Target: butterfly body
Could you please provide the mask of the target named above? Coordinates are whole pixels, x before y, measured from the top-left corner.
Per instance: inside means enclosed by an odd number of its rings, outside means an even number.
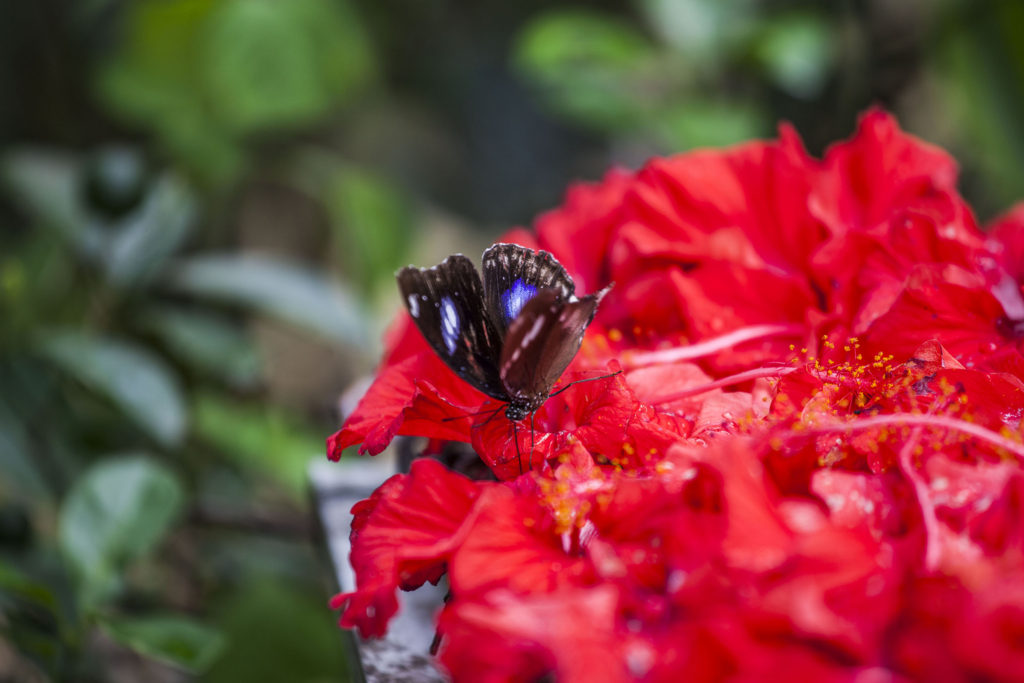
[[[469,259],[458,253],[431,268],[405,267],[396,276],[407,310],[433,351],[461,378],[493,399],[506,403],[505,415],[515,423],[539,409],[550,395],[551,389],[580,347],[585,330],[593,318],[605,290],[577,299],[571,277],[551,254],[501,242],[485,250],[482,261],[483,278]]]

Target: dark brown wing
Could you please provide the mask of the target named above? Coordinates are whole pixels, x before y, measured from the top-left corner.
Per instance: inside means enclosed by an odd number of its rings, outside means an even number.
[[[572,301],[562,300],[560,291],[547,289],[537,292],[511,324],[505,337],[499,365],[501,381],[511,400],[539,406],[549,395],[551,389],[578,351],[586,329],[593,319],[601,299],[607,290]]]
[[[574,293],[574,283],[562,265],[548,252],[534,250],[514,244],[498,243],[487,249],[482,256],[483,285],[487,313],[492,323],[502,335],[506,333],[513,320],[519,315],[527,301],[543,288],[555,291],[562,300],[570,300]]]
[[[397,281],[406,307],[425,339],[442,360],[460,377],[479,390],[496,399],[508,401],[498,373],[501,336],[484,313],[483,291],[480,277],[472,262],[462,254],[455,254],[433,268],[405,267],[397,275]]]

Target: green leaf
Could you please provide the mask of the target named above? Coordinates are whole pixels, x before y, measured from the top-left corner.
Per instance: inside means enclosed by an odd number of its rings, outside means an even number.
[[[2,167],[4,181],[24,207],[47,227],[61,235],[92,262],[103,266],[111,282],[121,287],[132,286],[159,267],[184,241],[195,215],[195,206],[192,196],[180,180],[168,174],[154,182],[141,205],[118,221],[108,224],[89,211],[85,200],[83,164],[76,158],[64,154],[39,150],[22,150],[5,156]],[[110,162],[126,150],[108,149],[97,156]]]
[[[186,414],[182,392],[176,377],[165,363],[145,349],[126,342],[82,332],[57,330],[41,334],[40,352],[67,374],[81,382],[92,390],[109,398],[129,417],[161,444],[171,446],[178,444],[184,436],[186,429]]]
[[[155,133],[163,147],[201,179],[212,184],[224,183],[234,178],[241,169],[243,154],[221,121],[211,115],[197,75],[202,72],[204,31],[210,17],[222,3],[208,0],[168,0],[159,2],[130,3],[123,8],[123,38],[96,71],[95,87],[98,96],[112,113]]]
[[[235,387],[250,387],[260,380],[262,363],[259,354],[241,325],[222,316],[211,313],[166,307],[156,307],[150,309],[142,318],[142,326],[159,337],[173,354],[189,365],[205,374],[220,377]]]
[[[198,55],[196,48],[204,23],[218,4],[209,0],[168,0],[161,2],[131,3],[124,8],[122,39],[98,71],[97,86],[99,94],[109,109],[125,117],[160,130],[171,121],[201,107],[195,92],[194,77]]]
[[[123,37],[97,71],[96,90],[109,110],[154,132],[164,146],[197,177],[213,186],[234,180],[246,165],[246,135],[294,128],[314,123],[340,104],[352,102],[374,75],[374,63],[367,35],[348,0],[162,0],[158,2],[128,3],[123,12]]]
[[[222,596],[210,609],[214,622],[229,635],[229,645],[204,679],[208,683],[234,683],[238,681],[287,681],[291,683],[323,683],[329,681],[340,683],[351,679],[344,675],[345,665],[336,628],[332,629],[332,615],[324,607],[323,597],[317,591],[278,576],[247,579],[226,596]]]
[[[121,223],[107,253],[107,273],[111,283],[123,288],[136,285],[142,280],[152,278],[169,257],[179,249],[187,236],[196,214],[195,205],[189,192],[178,179],[166,174],[155,183],[141,206]]]
[[[4,183],[14,197],[28,213],[42,222],[43,226],[54,231],[81,250],[95,251],[97,237],[90,228],[90,222],[79,195],[80,169],[76,159],[64,153],[38,149],[22,149],[6,154],[0,167]]]
[[[304,32],[284,3],[261,0],[232,1],[222,2],[204,29],[204,89],[214,108],[215,115],[231,129],[240,133],[308,124],[327,111],[331,99],[318,78],[316,46],[305,40]]]
[[[86,609],[94,608],[117,591],[121,571],[128,563],[145,555],[159,543],[181,511],[184,495],[176,478],[165,468],[154,461],[141,456],[124,456],[97,464],[76,481],[60,511],[58,537],[60,548],[72,568],[81,588],[80,601]]]
[[[337,231],[346,272],[357,274],[364,287],[369,287],[383,279],[392,284],[394,271],[403,264],[413,228],[412,211],[407,197],[395,187],[382,178],[355,168],[348,168],[335,174],[327,191],[326,203]]]
[[[514,62],[520,73],[539,88],[550,105],[559,112],[593,126],[613,129],[632,124],[639,113],[650,107],[658,95],[650,91],[650,81],[657,67],[657,53],[653,45],[639,32],[613,16],[582,10],[556,10],[543,15],[529,24],[520,35],[514,54]]]
[[[243,463],[247,470],[258,469],[287,485],[299,497],[306,491],[306,469],[310,460],[322,456],[324,448],[322,436],[281,410],[266,406],[246,406],[214,394],[203,394],[196,398],[194,418],[196,434],[202,439]]]
[[[941,97],[936,106],[920,115],[930,135],[947,146],[954,145],[962,150],[966,178],[974,177],[971,187],[975,208],[982,215],[1003,211],[1020,198],[1020,189],[1024,183],[1024,134],[1019,123],[1024,117],[1024,43],[1021,20],[1024,15],[1024,7],[1012,2],[994,3],[992,12],[982,13],[967,10],[971,5],[965,3],[962,10],[951,13],[950,20],[959,26],[958,30],[946,32],[942,41],[935,45],[929,73],[934,73]]]
[[[773,81],[783,90],[795,97],[809,99],[820,93],[826,82],[835,58],[835,39],[827,22],[821,17],[811,13],[794,13],[776,17],[762,26],[760,35],[755,45],[755,53]]]
[[[314,122],[367,78],[370,64],[364,36],[350,12],[338,14],[347,4],[320,0],[229,0],[221,3],[204,27],[202,51],[203,63],[202,74],[205,98],[212,104],[216,115],[230,129],[242,134],[277,128],[289,128]]]
[[[225,646],[225,638],[221,632],[194,620],[172,615],[165,616],[121,617],[106,616],[99,621],[105,632],[118,642],[146,656],[174,665],[192,673],[202,673],[215,661]]]
[[[62,663],[67,662],[67,653],[57,626],[49,616],[34,610],[28,613],[23,612],[17,607],[11,607],[5,610],[5,619],[0,624],[0,634],[18,654],[33,662],[47,676],[40,680],[57,680]],[[24,665],[14,667],[14,671],[25,671]],[[15,672],[15,680],[19,680]]]
[[[27,499],[50,495],[50,490],[38,468],[33,455],[25,428],[7,404],[7,397],[3,395],[0,399],[0,470],[3,474],[4,484],[3,489],[14,489],[4,491],[8,495],[14,494]]]
[[[329,340],[346,342],[357,346],[366,343],[366,330],[358,303],[341,285],[309,269],[264,257],[226,254],[199,256],[180,263],[169,272],[168,285],[177,291],[247,308],[311,330]]]
[[[50,587],[30,576],[0,561],[0,599],[5,597],[17,599],[56,615],[58,606],[56,596]]]
[[[639,6],[652,30],[667,44],[686,59],[687,63],[695,64],[708,72],[718,68],[732,47],[740,45],[761,19],[758,14],[760,7],[754,0],[639,0]]]
[[[768,126],[760,109],[748,102],[711,101],[695,97],[677,105],[667,106],[657,112],[652,118],[652,127],[667,148],[677,150],[706,146],[715,147],[730,145],[766,134]]]
[[[294,0],[286,4],[289,9],[303,25],[307,40],[318,46],[318,66],[321,78],[331,92],[336,104],[343,102],[353,104],[359,104],[358,94],[377,76],[375,60],[369,34],[359,16],[357,4],[349,0]]]
[[[211,119],[202,111],[188,110],[166,123],[160,130],[163,144],[176,158],[190,170],[193,176],[211,188],[224,188],[232,183],[247,167],[249,156],[244,147],[230,135],[223,125]]]
[[[18,569],[12,567],[0,559],[0,613],[3,617],[0,621],[0,637],[8,640],[18,652],[32,659],[44,670],[53,673],[61,653],[61,632],[65,627],[57,596],[51,587]]]
[[[116,222],[102,219],[90,210],[86,197],[86,168],[79,158],[61,153],[35,149],[25,149],[7,154],[2,163],[3,180],[23,207],[47,228],[59,234],[90,262],[104,268],[111,282],[121,287],[133,286],[160,266],[184,241],[195,215],[194,199],[180,180],[168,174],[154,182],[142,204]],[[94,162],[112,164],[120,156],[129,156],[131,151],[111,148],[97,154]]]

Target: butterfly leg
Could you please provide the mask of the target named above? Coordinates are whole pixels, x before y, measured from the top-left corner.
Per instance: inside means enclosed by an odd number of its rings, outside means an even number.
[[[516,448],[518,464],[519,464],[519,474],[522,475],[523,473],[522,460],[520,451],[519,447],[517,426],[517,422],[512,422],[514,440]]]
[[[536,414],[536,410],[530,413],[530,426],[531,444],[528,464],[532,470],[532,459],[534,451],[535,445],[535,432],[534,419]]]

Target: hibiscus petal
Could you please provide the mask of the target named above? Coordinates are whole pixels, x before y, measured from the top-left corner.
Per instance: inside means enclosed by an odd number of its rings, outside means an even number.
[[[1024,282],[1024,201],[1013,206],[1010,211],[996,219],[988,229],[990,247],[997,258],[1000,264],[1017,283]]]
[[[562,206],[539,217],[535,224],[538,242],[542,248],[554,253],[562,264],[574,278],[578,292],[595,292],[607,286],[611,281],[603,263],[613,231],[619,223],[623,196],[632,181],[632,174],[615,168],[600,182],[595,184],[577,183],[570,186]]]
[[[361,443],[360,452],[374,455],[384,450],[397,433],[441,439],[467,441],[471,417],[488,401],[487,397],[456,376],[428,348],[381,369],[372,385],[339,431],[327,439],[327,450],[330,458],[337,461],[346,447]]]
[[[1008,341],[1000,334],[997,326],[1004,313],[1001,305],[988,291],[980,278],[972,280],[961,270],[950,267],[917,266],[910,275],[901,293],[888,312],[878,317],[867,330],[864,337],[866,355],[880,352],[907,359],[925,340],[936,339],[962,363],[969,366],[984,363],[987,355]]]
[[[444,635],[439,655],[440,662],[455,680],[480,681],[541,680],[547,675],[566,683],[615,683],[630,678],[623,652],[623,640],[616,631],[617,592],[610,586],[523,597],[501,592],[492,592],[481,600],[464,600],[457,598],[447,605],[440,618],[439,629]]]
[[[451,559],[450,580],[453,592],[461,599],[499,589],[508,590],[520,594],[553,592],[565,586],[581,586],[593,583],[592,572],[581,558],[567,555],[554,519],[535,496],[515,495],[507,487],[492,487],[477,500],[478,512],[474,516],[463,543],[454,551]]]
[[[838,235],[850,229],[872,226],[887,220],[895,208],[934,201],[945,201],[941,193],[954,192],[958,173],[956,162],[943,150],[902,132],[892,116],[876,108],[862,116],[855,134],[850,140],[833,145],[826,152],[821,173],[812,200],[816,214]]]
[[[356,573],[357,587],[355,591],[336,596],[331,603],[333,608],[343,610],[338,623],[344,628],[358,628],[363,637],[380,637],[385,633],[388,622],[397,610],[396,588],[411,590],[429,580],[435,584],[445,569],[445,563],[464,535],[461,531],[477,497],[489,484],[470,480],[447,470],[430,458],[414,461],[409,475],[396,475],[387,481],[368,499],[356,504],[353,509],[351,562]]]

